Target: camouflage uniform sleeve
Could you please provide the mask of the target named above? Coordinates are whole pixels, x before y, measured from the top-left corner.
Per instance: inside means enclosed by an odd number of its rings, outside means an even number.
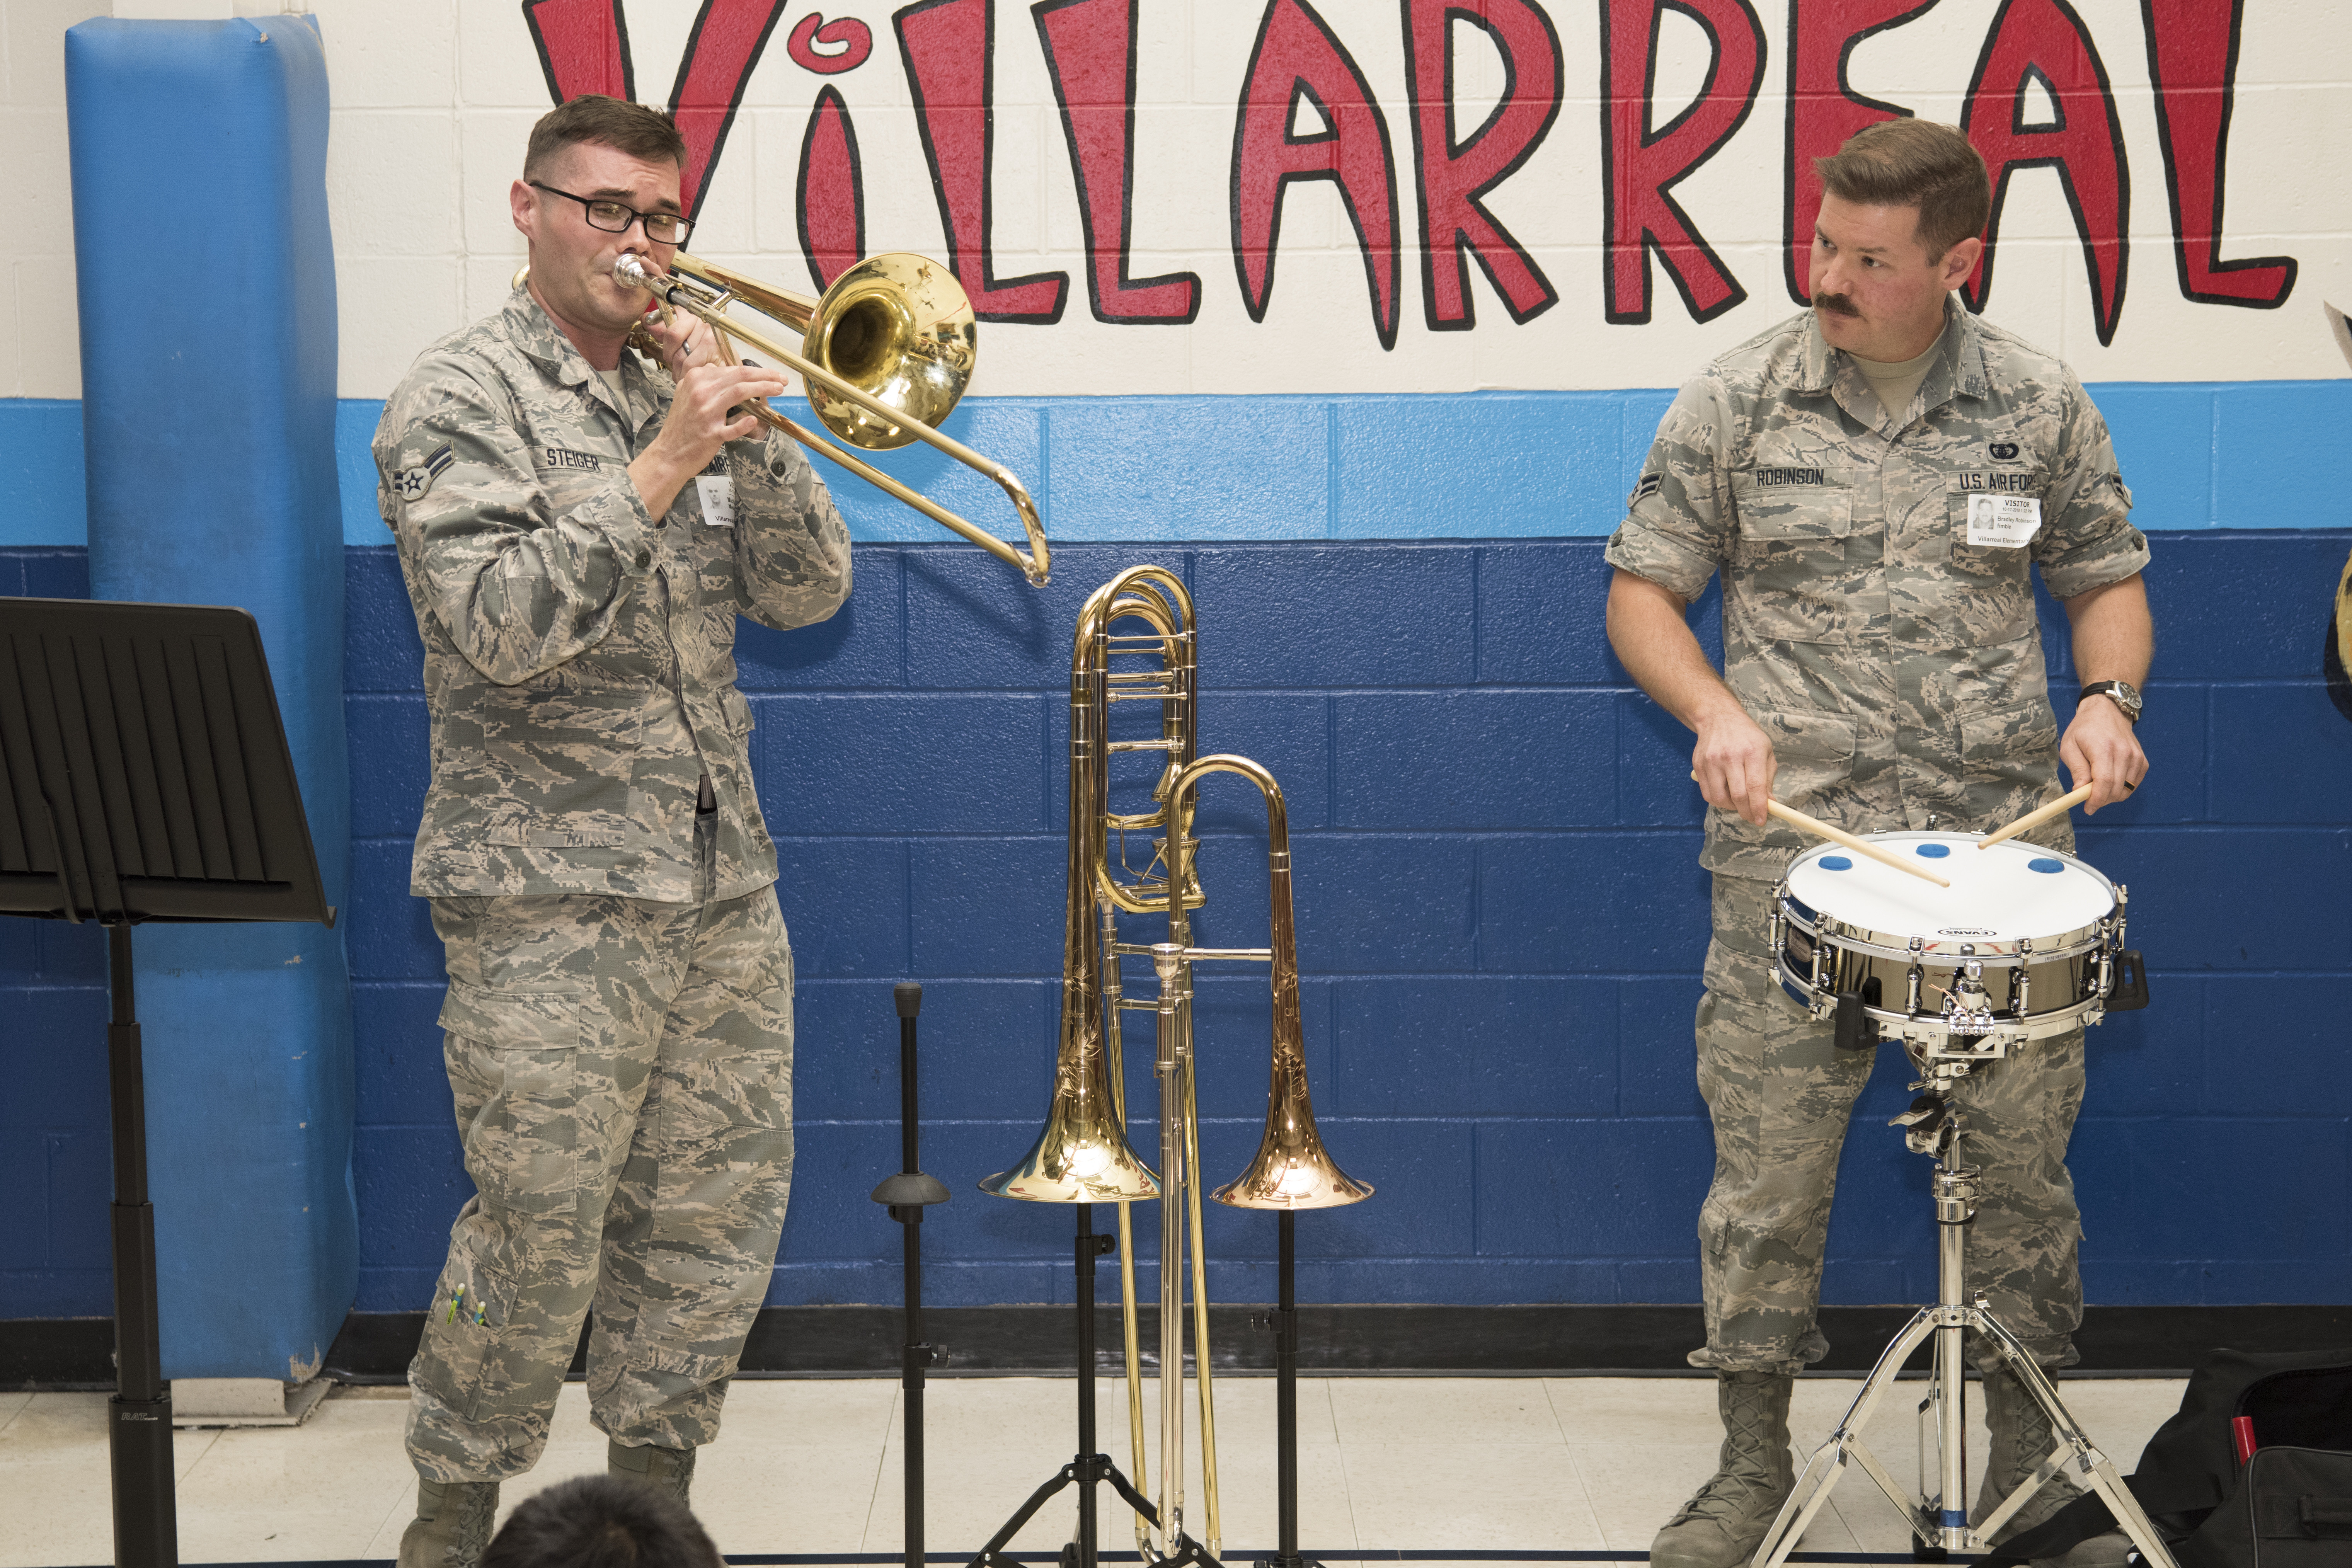
[[[2131,576],[2147,565],[2149,552],[2146,537],[2127,521],[2133,497],[2124,484],[2105,420],[2077,380],[2071,374],[2066,377],[2057,465],[2045,495],[2043,523],[2031,549],[2053,595],[2064,600]]]
[[[466,658],[493,682],[511,686],[543,673],[597,644],[608,634],[628,594],[651,571],[653,523],[626,469],[610,464],[601,482],[583,486],[558,513],[531,468],[510,393],[461,361],[426,361],[394,392],[373,446],[385,509],[415,592]]]
[[[1612,565],[1658,584],[1687,602],[1699,596],[1727,553],[1732,522],[1723,479],[1733,417],[1720,381],[1709,371],[1686,383],[1662,420],[1635,487],[1627,500],[1627,515],[1606,546],[1605,559]]]
[[[735,531],[738,569],[744,594],[741,612],[769,627],[788,629],[825,620],[846,601],[851,587],[851,549],[846,528],[827,489],[795,440],[771,430],[763,449],[752,448],[737,470],[751,482],[738,482],[739,524]]]

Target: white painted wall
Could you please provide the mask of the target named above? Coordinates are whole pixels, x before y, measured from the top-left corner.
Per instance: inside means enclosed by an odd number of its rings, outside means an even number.
[[[1695,323],[1654,264],[1654,321],[1639,327],[1603,321],[1598,31],[1593,5],[1551,0],[1570,96],[1543,146],[1488,198],[1493,212],[1537,257],[1562,299],[1526,326],[1513,325],[1475,268],[1476,330],[1433,334],[1423,323],[1418,256],[1406,253],[1398,346],[1382,352],[1370,322],[1360,255],[1334,188],[1318,182],[1291,187],[1272,303],[1263,324],[1248,320],[1231,259],[1228,180],[1235,102],[1262,7],[1256,0],[1142,0],[1135,271],[1196,270],[1205,290],[1192,328],[1098,324],[1087,309],[1075,185],[1036,34],[1021,0],[997,0],[995,259],[1001,276],[1057,267],[1071,272],[1071,304],[1056,326],[988,325],[976,392],[1024,395],[1465,390],[1674,385],[1700,362],[1792,311],[1779,274],[1786,0],[1759,0],[1768,47],[1765,92],[1736,138],[1675,193],[1747,289],[1748,301],[1708,324]],[[2279,0],[2247,7],[2231,132],[2225,256],[2294,255],[2302,270],[2292,298],[2275,311],[2190,303],[2179,292],[2137,0],[2080,0],[2120,105],[2130,163],[2132,252],[2122,325],[2111,347],[2096,342],[2077,239],[2054,172],[2017,174],[2004,215],[1990,317],[2066,355],[2086,381],[2340,377],[2344,369],[2320,318],[2322,298],[2352,302],[2352,11],[2340,0]],[[328,174],[340,271],[342,395],[380,397],[431,339],[495,308],[521,254],[504,195],[548,92],[517,0],[318,0],[336,103]],[[828,0],[817,9],[866,21],[876,48],[863,68],[821,79],[788,58],[783,33],[811,7],[795,4],[768,46],[714,177],[694,249],[803,289],[793,189],[802,132],[818,87],[831,81],[848,100],[863,150],[870,248],[945,252],[886,0]],[[6,121],[20,200],[58,220],[21,224],[10,271],[16,330],[0,348],[0,395],[78,396],[60,42],[65,27],[90,15],[183,16],[276,14],[262,0],[4,0]],[[1953,121],[1997,0],[1947,0],[1855,49],[1851,74],[1858,90]],[[1368,74],[1390,122],[1408,237],[1414,222],[1399,11],[1375,0],[1327,0],[1319,8]],[[697,8],[695,0],[625,0],[640,97],[667,92]],[[1455,29],[1463,125],[1475,124],[1499,89],[1497,58],[1475,29]],[[1706,57],[1697,27],[1669,12],[1661,89],[1695,90]]]

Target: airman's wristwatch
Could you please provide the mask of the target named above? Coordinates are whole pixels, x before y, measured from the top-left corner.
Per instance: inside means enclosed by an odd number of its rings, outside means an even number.
[[[2135,727],[2143,710],[2143,701],[2140,692],[2129,683],[2122,680],[2110,679],[2090,683],[2082,688],[2079,698],[2086,700],[2095,696],[2105,696],[2111,700]]]

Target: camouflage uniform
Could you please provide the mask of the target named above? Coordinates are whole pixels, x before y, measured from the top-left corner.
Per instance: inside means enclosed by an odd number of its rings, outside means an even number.
[[[770,1276],[791,1172],[792,957],[772,889],[776,862],[748,767],[751,712],[733,683],[736,616],[786,628],[824,619],[847,597],[851,557],[843,521],[799,450],[780,435],[733,443],[656,519],[625,468],[657,436],[673,392],[666,373],[624,352],[621,400],[520,289],[502,311],[429,348],[388,401],[374,441],[382,512],[394,531],[425,649],[433,773],[413,857],[412,892],[430,897],[450,981],[440,1022],[474,1198],[460,1212],[411,1380],[410,1456],[433,1481],[495,1481],[529,1468],[545,1443],[549,1414],[593,1299],[590,1390],[594,1423],[624,1445],[688,1448],[715,1436],[724,1388]]]
[[[2147,559],[2101,416],[2063,363],[1951,305],[1938,358],[1900,417],[1881,409],[1856,366],[1825,342],[1808,310],[1721,357],[1684,387],[1664,420],[1606,558],[1688,600],[1722,570],[1726,684],[1775,744],[1779,799],[1847,830],[1989,830],[2055,796],[2058,731],[2048,696],[2029,568],[2063,599],[2131,576]],[[1696,1025],[1700,1085],[1714,1121],[1717,1169],[1699,1222],[1708,1341],[1694,1365],[1789,1373],[1826,1352],[1815,1321],[1823,1241],[1846,1116],[1872,1065],[1866,1053],[1843,1053],[1769,977],[1764,925],[1771,887],[1806,840],[1787,826],[1710,807],[1702,864],[1714,873],[1713,928]],[[2084,1084],[2080,1032],[2041,1043],[1966,1081],[1970,1162],[1985,1168],[1984,1203],[1969,1240],[1969,1279],[2040,1356],[2063,1363],[2079,1318],[2078,1215],[2063,1160]],[[2041,528],[2025,548],[1968,543],[1969,496],[2030,495],[2041,503]],[[2062,849],[2073,847],[2063,816],[2025,837]]]

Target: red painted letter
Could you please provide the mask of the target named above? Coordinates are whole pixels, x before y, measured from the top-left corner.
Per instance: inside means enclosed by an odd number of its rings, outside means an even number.
[[[819,13],[811,13],[797,22],[787,37],[787,53],[795,64],[818,75],[842,74],[861,65],[871,56],[872,34],[865,22],[852,16],[827,21]],[[824,53],[816,49],[815,45],[838,46],[837,52]]]
[[[1403,0],[1407,77],[1413,94],[1412,115],[1418,181],[1426,320],[1431,331],[1468,330],[1475,325],[1466,263],[1475,257],[1517,323],[1529,321],[1557,301],[1557,293],[1530,258],[1488,212],[1480,198],[1519,167],[1547,134],[1559,109],[1562,65],[1559,42],[1546,14],[1527,0]],[[1480,27],[1492,38],[1506,65],[1506,86],[1500,103],[1465,140],[1455,138],[1450,23],[1458,19]]]
[[[1909,116],[1912,110],[1859,95],[1846,76],[1851,53],[1864,39],[1915,18],[1932,7],[1937,0],[1791,0],[1789,38],[1789,152],[1785,206],[1785,282],[1792,300],[1809,304],[1810,251],[1822,194],[1812,160],[1835,153],[1854,132],[1877,121]]]
[[[1981,312],[1990,295],[2000,215],[2011,174],[2020,167],[2053,166],[2057,170],[2083,243],[2099,342],[2111,343],[2121,310],[2127,271],[2128,179],[2120,124],[2104,68],[2083,22],[2066,0],[2004,0],[1991,26],[1965,100],[1961,127],[1983,156],[1992,178],[1992,205],[1982,258],[1962,293],[1969,309]],[[2055,108],[2056,121],[2035,124],[2029,84],[2039,84]]]
[[[671,96],[671,111],[688,149],[681,181],[681,204],[688,216],[696,214],[752,70],[784,6],[784,0],[703,0],[688,38]],[[619,0],[526,0],[524,11],[552,99],[559,103],[589,92],[634,100],[636,94],[625,26]]]
[[[1191,322],[1198,313],[1202,289],[1197,275],[1182,272],[1139,279],[1129,277],[1137,16],[1139,0],[1041,0],[1031,8],[1061,111],[1090,262],[1089,300],[1095,319],[1108,322]]]
[[[523,10],[553,102],[560,104],[584,94],[598,94],[635,101],[634,76],[620,0],[526,0]]]
[[[1649,252],[1655,249],[1695,320],[1704,322],[1738,305],[1747,296],[1669,193],[1672,187],[1706,162],[1744,123],[1760,86],[1766,47],[1761,25],[1748,0],[1602,0],[1602,164],[1606,211],[1605,320],[1615,324],[1644,323],[1651,319]],[[1712,51],[1706,79],[1695,101],[1665,124],[1653,132],[1651,95],[1660,23],[1667,7],[1691,16],[1709,35]]]
[[[2159,141],[2166,164],[2179,286],[2185,298],[2200,302],[2274,309],[2285,300],[2296,279],[2297,261],[2285,256],[2226,261],[2220,258],[2227,143],[2243,0],[2143,0],[2150,75],[2156,92]]]
[[[785,0],[703,0],[687,40],[671,98],[671,112],[689,152],[682,180],[682,205],[689,215],[695,213],[719,156],[749,79],[785,7]]]
[[[1269,0],[1252,53],[1237,115],[1232,181],[1234,259],[1251,320],[1262,321],[1270,298],[1284,195],[1293,180],[1328,179],[1338,184],[1363,253],[1376,329],[1383,349],[1393,349],[1399,326],[1398,216],[1394,166],[1386,123],[1360,68],[1306,0]],[[1293,118],[1302,99],[1322,115],[1326,130],[1294,136]]]
[[[820,291],[864,255],[864,218],[861,168],[855,130],[839,90],[829,84],[821,89],[804,134],[798,179],[800,239],[814,279]]]
[[[915,102],[918,122],[946,236],[950,267],[964,288],[980,320],[1049,324],[1059,320],[1064,305],[1067,277],[1058,270],[998,281],[993,276],[991,237],[992,114],[992,11],[989,0],[919,0],[892,15]]]

